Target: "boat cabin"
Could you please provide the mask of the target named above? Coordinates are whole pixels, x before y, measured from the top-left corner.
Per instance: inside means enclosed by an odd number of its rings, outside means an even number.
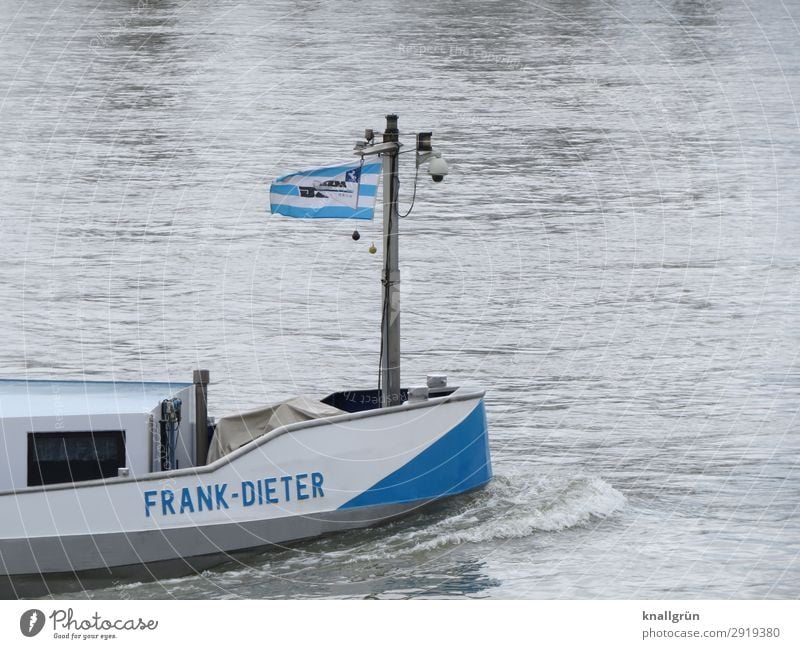
[[[0,473],[0,492],[43,485],[84,481],[122,476],[136,476],[157,471],[189,467],[195,465],[195,389],[192,383],[126,382],[0,379],[0,460],[5,468]]]

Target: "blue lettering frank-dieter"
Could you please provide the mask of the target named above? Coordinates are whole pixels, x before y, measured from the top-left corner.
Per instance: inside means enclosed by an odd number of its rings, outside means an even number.
[[[236,490],[227,483],[217,483],[210,485],[172,489],[149,490],[144,492],[145,516],[149,518],[155,514],[166,516],[197,513],[215,510],[228,509],[240,502],[242,507],[262,506],[321,498],[325,497],[324,488],[324,475],[318,472],[264,478],[254,481],[248,480],[242,481]]]

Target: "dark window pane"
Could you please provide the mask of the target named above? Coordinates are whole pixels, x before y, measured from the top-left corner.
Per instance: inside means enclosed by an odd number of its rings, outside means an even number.
[[[116,476],[119,468],[125,465],[125,431],[90,431],[84,432],[28,433],[28,486],[89,480]]]

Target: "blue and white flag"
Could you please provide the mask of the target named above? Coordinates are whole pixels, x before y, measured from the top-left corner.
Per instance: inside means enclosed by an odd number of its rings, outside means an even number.
[[[364,163],[360,161],[352,163],[297,172],[277,178],[270,186],[271,212],[297,218],[323,218],[372,219],[381,167],[381,162]]]

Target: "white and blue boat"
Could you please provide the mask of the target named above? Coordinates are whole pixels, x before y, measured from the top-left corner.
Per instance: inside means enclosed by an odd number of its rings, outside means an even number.
[[[483,390],[448,386],[445,376],[432,373],[421,387],[401,388],[399,356],[399,273],[397,269],[397,161],[400,148],[396,116],[389,115],[382,143],[374,144],[371,132],[357,147],[361,171],[371,156],[381,157],[384,186],[384,278],[381,382],[378,388],[338,391],[321,399],[302,396],[246,413],[222,417],[212,426],[207,416],[209,372],[196,369],[191,384],[8,379],[0,381],[0,522],[0,591],[6,598],[95,583],[96,579],[160,577],[206,568],[229,558],[231,554],[377,524],[412,512],[424,505],[486,486],[492,476]],[[447,171],[445,162],[430,149],[430,133],[417,137],[417,164],[432,160],[430,174],[439,180]],[[339,170],[348,180],[356,180],[355,198],[348,208],[363,219],[362,200],[376,196],[359,176]],[[303,209],[288,183],[276,193],[287,197],[294,217]],[[311,215],[329,196],[302,197]]]

